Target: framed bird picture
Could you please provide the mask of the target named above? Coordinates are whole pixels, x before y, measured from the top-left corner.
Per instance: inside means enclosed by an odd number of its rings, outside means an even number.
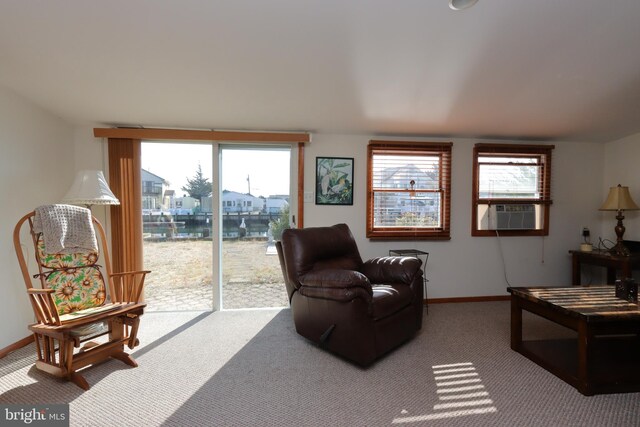
[[[353,182],[354,162],[354,158],[326,157],[316,157],[316,178],[315,203],[318,205],[353,205]]]

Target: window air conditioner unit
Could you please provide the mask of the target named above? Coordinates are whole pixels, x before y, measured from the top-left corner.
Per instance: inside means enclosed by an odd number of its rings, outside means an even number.
[[[536,229],[536,210],[534,204],[497,204],[489,206],[488,217],[490,230],[532,230]]]

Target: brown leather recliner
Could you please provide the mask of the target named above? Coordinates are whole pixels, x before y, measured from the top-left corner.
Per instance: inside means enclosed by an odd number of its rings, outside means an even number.
[[[423,277],[420,260],[412,257],[386,256],[363,262],[352,234],[347,224],[338,224],[334,226],[285,230],[280,241],[276,245],[288,293],[295,326],[298,333],[332,352],[363,366],[369,365],[376,359],[409,339],[421,328],[423,308]]]

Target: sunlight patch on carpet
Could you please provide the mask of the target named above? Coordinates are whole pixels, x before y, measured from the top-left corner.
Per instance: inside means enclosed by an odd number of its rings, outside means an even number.
[[[489,394],[486,390],[476,369],[471,362],[458,363],[432,366],[433,373],[437,388],[436,392],[439,396],[439,400],[445,402],[436,404],[432,407],[434,412],[412,416],[406,416],[407,410],[400,411],[403,416],[392,419],[392,423],[397,424],[419,422],[431,420],[496,413],[497,409],[493,404],[493,400],[489,398]]]

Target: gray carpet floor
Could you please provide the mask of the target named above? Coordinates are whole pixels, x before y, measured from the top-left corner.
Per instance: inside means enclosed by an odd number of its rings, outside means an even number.
[[[133,353],[140,366],[134,369],[114,360],[87,369],[84,376],[93,387],[85,393],[74,385],[48,376],[33,368],[34,348],[28,346],[0,360],[0,403],[70,403],[71,426],[384,426],[393,424],[417,426],[640,426],[640,393],[615,394],[587,397],[509,348],[509,302],[431,305],[422,330],[414,339],[365,370],[323,351],[295,334],[289,310],[250,310],[207,313],[148,313],[143,317],[139,336],[142,343]],[[525,315],[525,338],[566,336],[571,332],[538,318]]]

